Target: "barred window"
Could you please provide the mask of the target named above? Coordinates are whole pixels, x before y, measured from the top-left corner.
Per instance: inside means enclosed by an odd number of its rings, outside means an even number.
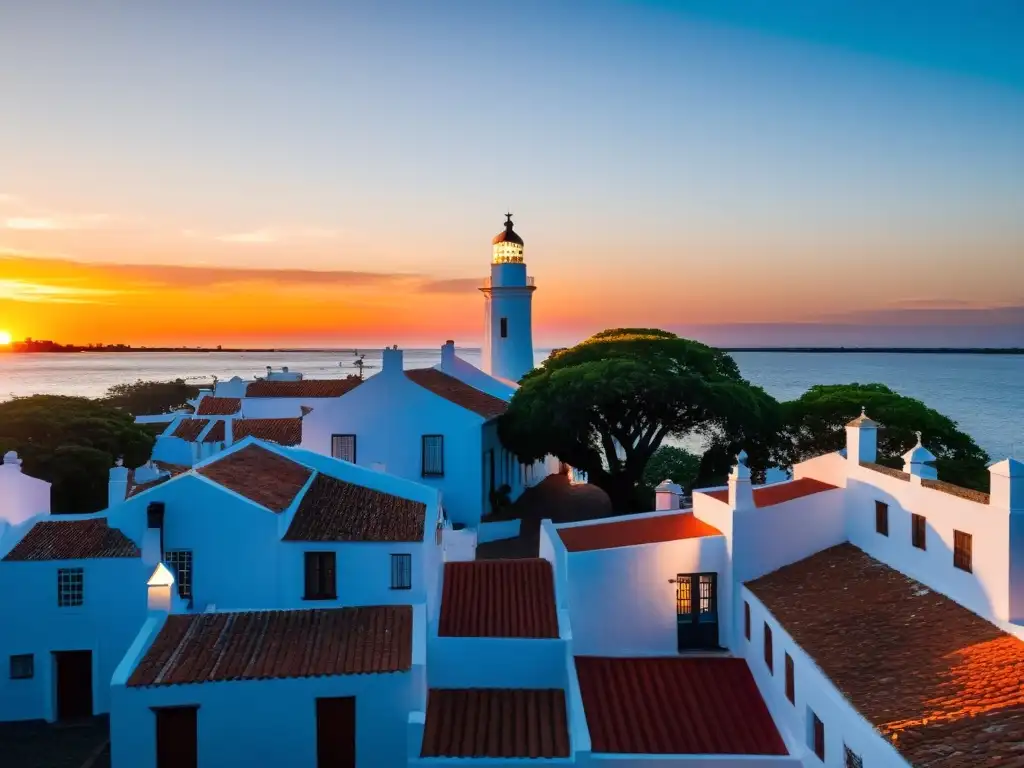
[[[192,600],[193,569],[192,562],[192,550],[168,550],[165,554],[165,562],[175,576],[179,596],[183,599]]]
[[[424,435],[422,438],[422,476],[444,476],[444,464],[443,435]]]
[[[82,606],[84,600],[84,573],[82,568],[70,568],[66,569],[58,569],[57,573],[58,579],[58,607],[66,607]]]
[[[411,589],[412,583],[412,563],[410,554],[391,554],[391,589]]]
[[[352,463],[356,463],[356,434],[337,434],[332,436],[331,453],[332,457],[344,460]]]

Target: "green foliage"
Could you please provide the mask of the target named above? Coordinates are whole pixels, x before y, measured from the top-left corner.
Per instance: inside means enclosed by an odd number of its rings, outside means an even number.
[[[34,395],[0,403],[0,451],[16,450],[23,460],[23,471],[52,483],[52,512],[57,513],[80,513],[97,511],[106,507],[108,472],[117,457],[123,457],[127,467],[139,466],[150,458],[154,437],[134,422],[133,417],[102,402],[85,398],[45,395]]]
[[[126,383],[113,386],[108,389],[104,401],[109,406],[125,411],[133,416],[144,415],[161,414],[186,407],[189,401],[198,397],[200,386],[189,384],[180,378],[172,381],[148,381],[138,380],[133,383]]]
[[[743,379],[734,360],[724,352],[658,329],[607,329],[552,358],[525,376],[499,426],[503,443],[525,461],[537,460],[549,453],[588,473],[590,481],[607,491],[616,510],[622,512],[645,508],[649,501],[640,483],[648,462],[666,437],[698,435],[710,444],[739,445],[748,434],[765,434],[777,420],[777,405],[772,398]]]
[[[667,479],[679,485],[685,489],[692,490],[693,484],[697,477],[700,466],[701,458],[679,447],[663,445],[655,451],[644,470],[643,479],[644,485],[652,489],[656,488],[660,483]]]
[[[916,399],[898,394],[883,384],[853,384],[840,385],[816,385],[796,400],[781,404],[785,426],[774,450],[774,458],[783,467],[814,456],[842,449],[845,445],[845,424],[859,415],[863,406],[871,418],[880,424],[878,432],[878,464],[902,469],[902,457],[916,442],[915,431],[920,431],[925,445],[937,458],[936,466],[940,478],[954,484],[979,490],[988,490],[987,455],[970,436],[959,430],[955,422]]]

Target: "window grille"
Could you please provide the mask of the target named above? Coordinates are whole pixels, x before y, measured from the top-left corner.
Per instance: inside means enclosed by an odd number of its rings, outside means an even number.
[[[356,434],[338,434],[332,435],[331,456],[352,463],[356,463]]]
[[[165,554],[165,562],[175,576],[179,596],[183,599],[192,600],[192,587],[193,577],[192,550],[168,550]]]
[[[58,607],[66,607],[82,606],[84,600],[84,573],[82,568],[71,568],[67,569],[58,569]]]
[[[424,435],[422,438],[422,476],[444,476],[444,460],[443,439],[443,435]]]
[[[412,583],[412,563],[410,554],[391,554],[391,589],[411,589]]]

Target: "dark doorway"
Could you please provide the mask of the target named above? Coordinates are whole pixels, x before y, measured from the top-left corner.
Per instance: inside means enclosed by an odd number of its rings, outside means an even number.
[[[64,651],[54,653],[56,680],[56,700],[57,720],[63,720],[93,716],[92,661],[91,651]]]
[[[338,698],[317,698],[316,703],[317,731],[317,768],[356,768],[356,713],[354,697],[340,697]]]
[[[700,574],[679,574],[676,579],[677,626],[678,650],[719,649],[717,606],[717,580],[715,572]]]
[[[156,724],[156,734],[157,768],[197,768],[198,759],[197,732],[197,715],[198,707],[192,706],[155,708]]]

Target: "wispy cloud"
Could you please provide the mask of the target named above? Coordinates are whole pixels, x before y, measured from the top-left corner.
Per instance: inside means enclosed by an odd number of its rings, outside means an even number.
[[[37,303],[84,304],[92,304],[103,303],[102,299],[121,293],[115,290],[68,286],[6,279],[0,281],[0,300]]]
[[[240,232],[217,235],[213,238],[220,242],[242,244],[265,244],[301,240],[316,240],[333,239],[342,234],[336,229],[319,228],[280,229],[272,227]],[[193,230],[185,230],[184,234],[188,237],[196,237],[202,234]]]
[[[111,217],[105,214],[85,214],[83,215],[55,216],[38,216],[40,215],[10,217],[3,220],[2,225],[5,229],[16,230],[67,230],[88,229],[104,225],[110,221]]]
[[[276,242],[281,239],[279,233],[268,229],[262,229],[253,231],[228,234],[217,236],[215,239],[221,242],[229,243],[250,244],[263,244]]]

